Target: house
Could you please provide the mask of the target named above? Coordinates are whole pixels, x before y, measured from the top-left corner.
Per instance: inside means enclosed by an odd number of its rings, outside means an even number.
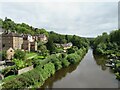
[[[37,51],[37,42],[30,42],[30,51]]]
[[[14,49],[10,47],[7,51],[6,55],[7,54],[6,60],[7,59],[9,60],[13,58],[15,53]]]
[[[23,41],[22,35],[21,37],[19,34],[11,32],[9,33],[4,33],[6,32],[2,33],[2,49],[4,50],[8,50],[10,47],[14,49],[14,50],[18,49],[22,49],[22,45]]]
[[[30,42],[34,42],[33,36],[29,35],[30,34],[24,34],[26,35],[22,35],[23,39],[24,40],[28,40]]]
[[[34,39],[33,36],[29,35],[23,35],[23,40],[22,49],[29,51],[37,51],[37,43]]]
[[[71,48],[73,45],[71,42],[70,43],[60,44],[57,43],[55,44],[57,48],[63,48],[63,52],[67,52],[67,49]]]
[[[38,41],[45,42],[45,44],[48,40],[47,36],[44,34],[38,34],[40,35],[35,35],[34,38],[37,42]]]
[[[70,43],[62,44],[60,45],[62,46],[64,50],[71,48],[73,45],[71,42]]]

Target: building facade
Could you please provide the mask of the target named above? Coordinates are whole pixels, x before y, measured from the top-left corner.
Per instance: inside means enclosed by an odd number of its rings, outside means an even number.
[[[26,50],[27,51],[37,51],[37,44],[36,40],[34,40],[33,36],[29,35],[23,35],[23,40],[22,49]]]
[[[11,32],[9,33],[3,33],[2,36],[2,49],[4,50],[8,50],[10,47],[14,49],[14,50],[18,49],[22,49],[23,40],[22,36],[19,35],[15,33]]]

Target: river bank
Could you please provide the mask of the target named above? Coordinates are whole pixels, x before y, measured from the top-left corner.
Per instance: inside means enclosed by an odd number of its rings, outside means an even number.
[[[58,72],[47,80],[46,81],[41,88],[117,88],[119,87],[118,80],[116,80],[115,76],[108,67],[103,67],[103,65],[101,64],[99,64],[99,60],[104,59],[101,57],[94,57],[92,49],[89,49],[88,53],[85,56],[81,62],[77,65],[70,66],[64,69],[59,70]]]
[[[87,49],[85,48],[80,48],[80,49],[74,52],[75,53],[67,54],[55,54],[51,55],[44,60],[42,61],[37,61],[36,64],[35,68],[32,70],[22,74],[20,75],[15,76],[17,77],[12,78],[9,80],[4,81],[4,85],[3,83],[2,87],[7,89],[9,90],[9,88],[13,88],[11,89],[16,90],[16,88],[39,88],[37,87],[42,86],[45,81],[46,80],[50,77],[54,75],[57,71],[61,69],[69,66],[70,65],[71,65],[79,63],[87,52]],[[15,81],[14,82],[14,83],[11,82]]]

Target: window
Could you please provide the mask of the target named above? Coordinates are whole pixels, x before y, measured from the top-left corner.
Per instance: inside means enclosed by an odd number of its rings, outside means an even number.
[[[3,47],[5,47],[5,44],[3,44]]]

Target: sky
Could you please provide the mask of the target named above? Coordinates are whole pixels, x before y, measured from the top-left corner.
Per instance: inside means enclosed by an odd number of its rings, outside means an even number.
[[[19,0],[15,2],[14,0],[10,0],[9,2],[5,2],[5,0],[0,0],[0,18],[5,19],[3,18],[7,17],[11,19],[17,23],[21,23],[23,22],[28,24],[34,27],[40,28],[44,28],[48,31],[52,31],[63,34],[67,34],[76,35],[84,37],[95,37],[101,34],[103,33],[101,32],[111,32],[112,30],[116,30],[118,27],[118,0],[98,0],[100,1],[94,0],[90,1],[86,0],[84,2],[81,0],[69,0],[71,1],[65,0],[58,1],[52,0],[50,2],[46,0],[42,1],[42,0],[38,2],[39,1],[34,2],[33,0],[28,1],[30,2],[23,0],[21,1]]]

